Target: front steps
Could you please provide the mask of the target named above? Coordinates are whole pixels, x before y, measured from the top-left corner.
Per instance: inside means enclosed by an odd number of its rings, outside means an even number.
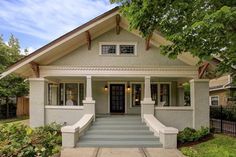
[[[110,116],[106,117],[103,117],[97,118],[95,122],[93,124],[85,134],[84,136],[80,137],[79,141],[76,146],[83,147],[162,147],[162,145],[159,140],[159,138],[155,137],[153,134],[145,124],[141,122],[141,118],[138,116]]]

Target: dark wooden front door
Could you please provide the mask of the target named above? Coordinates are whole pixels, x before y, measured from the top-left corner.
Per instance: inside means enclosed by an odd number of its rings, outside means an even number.
[[[124,113],[125,111],[125,85],[123,84],[110,84],[110,112],[113,113]]]

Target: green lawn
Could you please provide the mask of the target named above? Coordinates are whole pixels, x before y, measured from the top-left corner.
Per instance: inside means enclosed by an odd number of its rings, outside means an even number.
[[[234,137],[226,136],[228,135],[215,134],[213,139],[209,140],[210,141],[205,142],[189,147],[184,147],[180,149],[183,154],[190,157],[236,157],[236,138]]]
[[[5,119],[1,120],[0,118],[0,124],[10,123],[15,122],[21,121],[24,120],[29,119],[29,116],[22,116],[20,117],[8,119]]]

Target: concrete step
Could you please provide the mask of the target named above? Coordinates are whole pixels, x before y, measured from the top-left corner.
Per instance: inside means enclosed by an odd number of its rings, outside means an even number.
[[[101,130],[93,129],[89,129],[86,133],[86,135],[94,134],[99,135],[118,135],[116,134],[123,135],[153,135],[153,132],[152,132],[148,130]]]
[[[145,124],[139,121],[97,121],[95,122],[94,123],[94,124],[105,125],[117,125],[121,124],[126,125],[130,125],[134,124],[139,125],[145,125]]]
[[[139,118],[134,117],[132,118],[128,118],[119,117],[115,118],[96,118],[96,121],[141,121],[141,118],[137,117]]]
[[[91,129],[106,130],[148,130],[148,127],[143,125],[93,125],[92,124]]]
[[[143,136],[137,135],[118,135],[120,134],[114,135],[97,135],[93,134],[95,135],[86,135],[81,137],[80,140],[97,141],[118,141],[116,140],[123,141],[155,141],[159,140],[159,138],[155,138],[155,136],[153,135],[141,135]]]
[[[162,147],[162,144],[158,141],[124,141],[126,142],[122,141],[92,141],[84,140],[80,140],[77,144],[77,146],[82,147],[114,147],[119,148],[117,147],[124,148],[128,148],[126,147],[130,148],[135,147],[141,148],[142,146],[142,148],[147,147]]]

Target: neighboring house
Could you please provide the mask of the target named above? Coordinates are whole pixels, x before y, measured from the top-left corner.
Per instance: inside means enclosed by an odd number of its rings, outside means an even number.
[[[218,78],[212,79],[211,79],[209,83],[210,95],[209,99],[210,105],[216,106],[220,105],[224,106],[236,104],[236,86],[233,82],[233,80],[231,76],[229,75],[224,75]]]
[[[198,78],[198,59],[194,58],[188,53],[181,54],[174,60],[160,54],[160,44],[171,44],[163,37],[158,32],[154,32],[150,40],[143,39],[136,30],[129,31],[129,26],[127,21],[124,17],[120,16],[118,8],[115,8],[77,28],[55,40],[24,58],[7,69],[1,76],[2,78],[11,73],[15,73],[29,79],[30,85],[30,125],[33,127],[41,126],[53,122],[70,125],[63,130],[63,142],[67,139],[75,139],[78,137],[73,133],[82,131],[83,126],[89,122],[89,114],[95,119],[95,115],[108,115],[112,114],[129,115],[136,115],[142,118],[154,131],[157,136],[162,133],[176,140],[176,130],[173,128],[165,127],[164,125],[176,128],[182,130],[186,127],[190,127],[198,129],[202,126],[209,127],[209,84],[208,80]],[[190,82],[191,106],[184,106],[184,94],[183,83]],[[63,145],[75,146],[64,142]],[[163,147],[168,143],[163,142]],[[82,122],[76,123],[81,119]]]

